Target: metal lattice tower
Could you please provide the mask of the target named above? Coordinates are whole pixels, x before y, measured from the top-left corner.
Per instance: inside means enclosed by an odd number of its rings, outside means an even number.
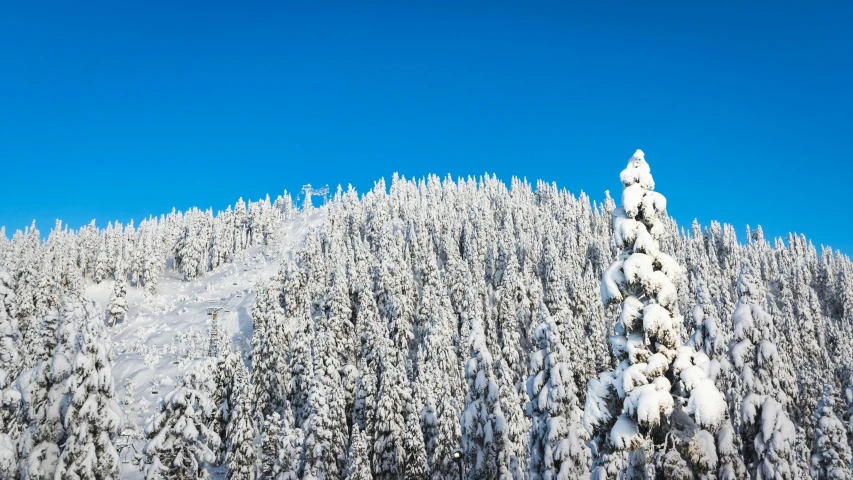
[[[305,197],[312,196],[322,196],[324,206],[328,201],[328,192],[329,190],[328,185],[316,189],[311,186],[311,184],[303,185],[301,192]]]

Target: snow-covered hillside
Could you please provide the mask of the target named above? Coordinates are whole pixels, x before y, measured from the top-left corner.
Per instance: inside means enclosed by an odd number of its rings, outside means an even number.
[[[198,370],[215,368],[215,359],[207,356],[213,317],[209,312],[216,309],[218,326],[224,338],[246,357],[251,353],[252,319],[251,311],[255,301],[255,287],[276,274],[282,261],[290,258],[292,250],[302,243],[308,231],[322,224],[323,209],[316,209],[310,214],[300,214],[282,222],[274,244],[249,248],[237,255],[232,263],[222,265],[205,275],[187,282],[175,270],[167,270],[154,296],[146,296],[144,289],[130,287],[127,296],[129,309],[125,319],[110,328],[116,357],[113,370],[118,398],[124,411],[121,444],[122,478],[142,478],[142,474],[133,464],[135,453],[141,452],[145,443],[143,429],[157,409],[164,396],[174,389],[181,374],[189,368]],[[86,287],[85,297],[98,302],[103,307],[107,306],[116,281],[111,280]]]
[[[219,214],[193,209],[129,224],[69,231],[58,224],[43,243],[34,227],[0,246],[0,476],[51,480],[79,471],[82,478],[143,477],[132,461],[141,459],[146,478],[311,479],[448,479],[635,478],[850,478],[850,434],[853,418],[853,261],[826,247],[819,252],[803,235],[768,241],[759,228],[747,231],[748,243],[740,244],[731,225],[691,226],[689,234],[666,215],[666,198],[658,192],[642,151],[636,151],[619,177],[624,187],[619,204],[607,194],[601,204],[544,183],[502,182],[496,178],[410,181],[394,176],[389,189],[382,180],[367,194],[338,190],[327,207],[294,210],[288,196],[238,204]]]

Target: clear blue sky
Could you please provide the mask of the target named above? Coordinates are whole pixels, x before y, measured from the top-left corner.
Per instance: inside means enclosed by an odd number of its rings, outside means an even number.
[[[545,179],[600,200],[605,189],[619,192],[618,174],[635,148],[643,148],[671,213],[681,224],[715,219],[734,224],[742,238],[745,224],[762,224],[769,236],[801,231],[813,240],[853,254],[853,232],[849,220],[853,173],[850,142],[853,131],[853,1],[833,2],[730,2],[707,4],[640,2],[297,2],[185,2],[4,2],[0,8],[0,224],[14,232],[35,218],[44,232],[60,217],[75,228],[95,218],[102,227],[111,219],[126,220],[193,206],[222,208],[236,200],[298,189],[304,183],[353,185],[363,192],[380,176],[465,175],[491,172],[508,181],[511,176]],[[606,3],[608,7],[572,6],[568,3]]]

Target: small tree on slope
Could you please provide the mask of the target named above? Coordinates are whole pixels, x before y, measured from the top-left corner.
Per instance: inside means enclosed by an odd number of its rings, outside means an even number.
[[[115,277],[115,283],[113,292],[110,298],[107,310],[109,314],[112,323],[114,324],[124,318],[128,310],[127,299],[126,299],[128,283],[126,276],[126,272],[121,266],[116,270]]]
[[[825,384],[823,393],[823,397],[818,406],[815,416],[818,422],[815,432],[814,453],[811,458],[810,472],[813,479],[820,480],[848,480],[853,479],[853,473],[851,463],[851,450],[848,444],[846,428],[833,410],[835,403],[834,393],[831,384]]]

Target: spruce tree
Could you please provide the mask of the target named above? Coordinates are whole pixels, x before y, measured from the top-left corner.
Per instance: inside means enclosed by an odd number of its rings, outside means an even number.
[[[485,478],[511,478],[509,453],[506,438],[506,420],[501,409],[499,387],[494,377],[492,357],[486,346],[486,339],[479,321],[473,318],[469,340],[471,355],[465,367],[468,383],[468,392],[466,398],[466,407],[461,417],[462,447],[468,467],[468,474],[470,479]]]
[[[406,454],[404,447],[406,431],[406,421],[405,417],[407,404],[411,402],[411,396],[406,377],[403,357],[390,353],[385,359],[385,363],[380,380],[380,387],[377,397],[376,413],[373,431],[372,447],[373,455],[372,463],[374,478],[391,480],[404,477]],[[388,350],[393,352],[394,348],[389,346]]]
[[[853,479],[853,465],[851,465],[851,449],[848,443],[847,430],[834,411],[835,405],[835,399],[832,385],[828,383],[824,387],[822,398],[815,413],[817,424],[814,441],[814,453],[811,457],[810,471],[812,479],[821,480],[848,480]]]
[[[221,439],[226,439],[226,432],[232,413],[236,407],[231,401],[236,398],[236,390],[238,377],[237,372],[244,368],[243,362],[238,353],[228,349],[217,359],[214,377],[214,390],[211,396],[211,400],[216,408],[210,427]],[[218,460],[223,460],[226,452],[227,442],[221,442],[217,454]],[[251,388],[247,381],[241,388]]]
[[[283,427],[281,417],[278,412],[274,412],[262,423],[261,434],[261,445],[259,459],[259,474],[261,478],[275,478],[279,471],[278,460]]]
[[[373,478],[371,472],[368,445],[357,424],[353,425],[349,446],[349,451],[345,479],[348,480],[369,480]]]
[[[610,343],[619,366],[590,381],[583,420],[589,431],[593,432],[595,451],[593,477],[597,479],[622,475],[632,478],[641,478],[653,471],[668,476],[703,474],[716,468],[716,462],[707,462],[707,456],[715,452],[713,436],[708,432],[693,432],[702,429],[716,430],[721,426],[727,406],[724,397],[719,393],[703,367],[707,362],[707,356],[696,356],[692,347],[681,347],[682,318],[678,313],[678,285],[682,276],[682,267],[670,256],[662,251],[659,242],[666,228],[666,199],[653,190],[655,185],[642,151],[637,150],[619,176],[623,185],[622,206],[613,211],[614,241],[620,252],[616,260],[604,273],[601,286],[602,299],[605,305],[622,304]],[[683,408],[688,424],[673,422],[671,416]]]
[[[107,309],[110,318],[113,325],[118,321],[123,320],[128,310],[127,299],[127,282],[126,271],[120,266],[116,269],[115,276],[115,282],[113,291]]]
[[[330,360],[331,352],[329,344],[333,339],[320,335],[315,341],[315,354],[306,409],[308,416],[303,426],[305,437],[303,449],[303,478],[339,478],[345,466],[346,456],[346,417],[338,372]]]
[[[781,363],[777,347],[773,341],[774,329],[773,318],[760,306],[764,291],[752,266],[746,263],[740,274],[737,287],[739,298],[738,304],[732,316],[734,332],[730,348],[731,362],[736,372],[734,392],[740,408],[735,410],[738,429],[743,449],[742,456],[750,475],[762,478],[795,478],[799,473],[799,468],[793,461],[796,428],[789,418],[785,407],[788,402],[787,391],[792,382]]]
[[[79,334],[78,349],[72,360],[72,371],[66,382],[66,401],[63,416],[63,425],[69,434],[63,445],[56,476],[64,478],[117,478],[120,473],[119,455],[115,445],[123,413],[115,397],[115,392],[110,355],[110,343],[105,331],[99,307],[92,303],[86,303],[82,329]]]
[[[403,478],[406,480],[427,480],[429,472],[426,451],[423,434],[419,420],[419,410],[413,402],[407,407],[406,418],[404,449],[406,457],[405,464],[405,470]]]
[[[257,453],[254,446],[255,430],[251,408],[251,391],[248,382],[248,373],[244,364],[240,362],[236,373],[232,396],[233,407],[229,419],[226,434],[227,451],[226,460],[228,480],[254,480],[256,476]]]
[[[0,267],[0,392],[14,381],[20,371],[20,360],[18,346],[20,335],[17,319],[17,300],[14,293],[11,275]]]
[[[529,477],[534,480],[564,478],[589,478],[591,463],[590,451],[585,444],[588,434],[582,424],[583,412],[580,407],[566,348],[563,344],[556,324],[543,303],[538,310],[534,341],[540,349],[531,353],[527,391],[530,401],[527,405],[527,413],[533,419],[530,434],[530,452]]]
[[[146,462],[145,469],[146,478],[179,479],[198,479],[207,477],[206,467],[215,461],[221,440],[217,433],[208,427],[215,413],[215,406],[204,391],[202,375],[191,369],[183,374],[180,385],[165,397],[159,411],[145,428],[148,441],[143,450]]]

